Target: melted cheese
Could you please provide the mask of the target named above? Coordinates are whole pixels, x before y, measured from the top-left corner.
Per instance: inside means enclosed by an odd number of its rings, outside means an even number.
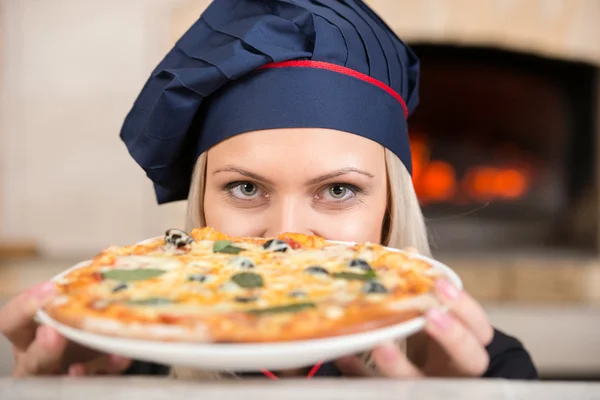
[[[97,258],[95,264],[67,275],[66,293],[87,298],[107,300],[109,307],[120,307],[150,318],[160,315],[182,316],[187,315],[202,315],[280,306],[309,301],[324,305],[327,318],[333,319],[340,318],[344,312],[342,306],[358,299],[364,299],[368,302],[384,302],[388,294],[365,294],[362,290],[364,280],[339,279],[331,275],[341,272],[361,273],[365,271],[349,269],[348,264],[352,259],[361,258],[375,270],[378,279],[390,293],[399,290],[409,290],[413,293],[429,289],[431,281],[426,275],[414,272],[427,270],[429,266],[404,254],[391,252],[378,245],[369,244],[350,246],[336,244],[330,245],[318,238],[296,234],[287,234],[280,237],[294,240],[302,246],[298,249],[279,252],[266,251],[261,244],[267,239],[247,238],[232,239],[209,228],[192,232],[195,241],[185,248],[176,249],[159,241],[153,242],[145,248],[134,246],[114,250],[116,257],[106,252]],[[128,282],[125,289],[114,291],[120,282],[109,279],[99,280],[89,278],[97,271],[106,271],[112,269],[156,269],[165,271],[161,275],[147,279]],[[240,272],[259,274],[264,286],[256,288],[245,288],[232,281],[232,276]],[[213,249],[216,240],[232,240],[234,246],[244,249],[239,254],[215,253]],[[254,267],[241,268],[232,260],[241,256],[253,260]],[[146,305],[129,302],[155,298],[164,299],[168,304]],[[311,274],[304,270],[312,265],[325,268],[330,274]],[[289,293],[301,291],[307,294],[299,299]]]

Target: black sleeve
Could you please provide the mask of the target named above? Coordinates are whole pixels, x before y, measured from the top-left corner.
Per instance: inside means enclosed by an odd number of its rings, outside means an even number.
[[[167,366],[153,363],[149,362],[137,361],[134,360],[132,364],[124,373],[124,375],[152,375],[157,376],[164,375],[168,375],[171,369]]]
[[[490,358],[490,364],[488,369],[483,376],[485,378],[500,378],[520,380],[533,380],[538,379],[538,373],[529,354],[523,346],[518,340],[495,329],[494,337],[492,341],[486,348]]]

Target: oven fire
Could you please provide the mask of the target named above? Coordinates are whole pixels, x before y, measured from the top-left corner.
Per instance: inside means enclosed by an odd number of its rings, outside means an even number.
[[[411,147],[413,155],[413,181],[417,195],[423,205],[433,205],[439,203],[458,205],[478,204],[493,201],[510,201],[517,200],[527,195],[530,188],[533,175],[532,168],[519,161],[520,157],[516,154],[500,157],[506,160],[516,160],[511,162],[499,163],[492,161],[468,167],[463,172],[449,161],[435,158],[432,154],[430,142],[426,135],[412,135],[411,142]]]

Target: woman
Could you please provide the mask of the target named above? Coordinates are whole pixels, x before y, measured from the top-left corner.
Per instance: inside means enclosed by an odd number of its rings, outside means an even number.
[[[413,246],[426,255],[429,251],[423,218],[411,183],[411,162],[406,119],[418,104],[418,59],[367,6],[358,0],[334,1],[296,0],[216,0],[153,72],[126,119],[121,135],[131,154],[154,183],[159,204],[188,198],[188,228],[208,225],[231,235],[270,237],[285,231],[310,233],[337,240],[378,242],[395,247]],[[518,341],[494,330],[481,306],[467,294],[442,281],[437,288],[437,295],[450,311],[430,310],[424,332],[409,339],[406,353],[395,343],[382,344],[365,357],[350,356],[325,365],[316,375],[331,376],[369,376],[377,374],[397,378],[433,376],[499,377],[521,379],[536,379],[536,371],[529,356]],[[0,311],[0,329],[15,346],[17,376],[66,372],[76,376],[101,373],[166,374],[170,368],[91,352],[69,343],[48,326],[35,327],[31,315],[52,293],[51,285],[44,284],[16,298]],[[281,373],[295,376],[303,371],[286,371]],[[173,375],[183,375],[184,371],[174,368]]]

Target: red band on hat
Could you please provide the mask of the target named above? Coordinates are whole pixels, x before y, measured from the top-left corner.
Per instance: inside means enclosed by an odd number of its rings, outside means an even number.
[[[290,67],[301,68],[312,68],[323,69],[339,73],[356,78],[382,89],[399,101],[404,111],[405,118],[408,118],[408,109],[403,99],[394,89],[382,82],[372,77],[352,69],[335,64],[326,62],[306,60],[293,60],[287,61],[266,64],[258,69],[286,68]]]

